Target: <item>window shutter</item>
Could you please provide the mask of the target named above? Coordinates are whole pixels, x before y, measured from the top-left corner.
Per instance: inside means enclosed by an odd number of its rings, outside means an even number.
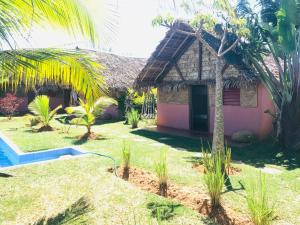
[[[225,88],[223,94],[223,105],[240,106],[240,89],[238,88]]]

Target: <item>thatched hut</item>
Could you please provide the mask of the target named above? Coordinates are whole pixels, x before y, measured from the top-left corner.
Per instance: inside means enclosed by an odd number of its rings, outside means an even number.
[[[152,86],[158,87],[157,122],[159,126],[209,133],[213,133],[214,116],[215,68],[214,64],[217,59],[217,51],[221,41],[211,33],[204,31],[202,33],[203,42],[198,41],[195,37],[178,31],[179,29],[185,31],[194,32],[193,28],[186,23],[178,22],[173,25],[174,27],[167,32],[164,38],[157,47],[138,76],[135,86],[141,88]],[[229,136],[241,130],[248,130],[253,132],[259,137],[264,137],[269,134],[272,128],[272,118],[263,112],[268,109],[273,110],[273,105],[266,89],[261,83],[257,76],[243,61],[242,57],[232,50],[223,57],[224,97],[224,106],[225,134]]]
[[[105,78],[108,88],[108,94],[110,97],[117,98],[126,93],[128,88],[133,88],[133,84],[139,73],[147,61],[145,59],[121,56],[109,53],[92,51],[86,50],[82,50],[89,54],[93,54],[94,57],[104,68],[102,72]],[[71,90],[66,87],[60,87],[53,85],[44,85],[46,86],[36,88],[39,94],[44,94],[50,96],[50,101],[51,109],[61,104],[65,107],[69,106],[72,99],[73,94]],[[33,100],[35,96],[35,92],[30,92],[26,93],[22,87],[20,87],[15,94],[18,98],[23,99],[24,104],[20,104],[17,110],[18,112],[23,113],[28,111],[27,107],[29,102]],[[106,112],[105,118],[115,118],[119,117],[119,110],[115,107],[110,107]],[[0,98],[6,97],[4,90],[2,94],[0,91]],[[0,112],[1,114],[1,107]]]

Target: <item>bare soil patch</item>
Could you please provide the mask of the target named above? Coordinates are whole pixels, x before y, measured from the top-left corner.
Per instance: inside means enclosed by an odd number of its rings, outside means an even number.
[[[204,165],[198,163],[194,163],[192,166],[192,168],[196,170],[201,173],[205,174],[207,171]],[[229,170],[229,174],[228,173],[228,171],[226,171],[227,175],[232,175],[233,175],[237,174],[241,172],[241,169],[236,167],[231,166]]]
[[[248,225],[252,224],[249,218],[236,212],[222,204],[222,206],[216,210],[212,210],[210,203],[209,196],[200,190],[196,188],[186,187],[180,187],[172,182],[168,182],[167,198],[175,200],[188,207],[193,209],[202,214],[210,217],[217,221],[219,224],[226,225]],[[132,168],[132,166],[129,170],[129,176],[125,179],[129,182],[139,187],[143,190],[149,192],[159,195],[159,184],[158,180],[156,176],[150,172],[139,168]],[[117,170],[117,175],[122,178],[124,174],[124,169],[120,166]],[[110,169],[107,171],[111,172],[114,170]]]

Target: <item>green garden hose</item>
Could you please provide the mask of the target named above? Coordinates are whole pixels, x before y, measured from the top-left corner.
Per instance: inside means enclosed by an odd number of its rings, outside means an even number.
[[[117,172],[117,164],[115,159],[111,156],[98,153],[92,152],[87,153],[85,154],[91,154],[96,155],[102,157],[108,158],[112,160],[113,162],[113,168],[115,176],[118,177]]]

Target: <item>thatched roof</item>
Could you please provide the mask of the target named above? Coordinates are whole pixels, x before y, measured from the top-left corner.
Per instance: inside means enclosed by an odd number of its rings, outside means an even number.
[[[173,63],[180,59],[180,58],[196,39],[196,37],[177,31],[180,30],[190,32],[195,32],[191,26],[184,22],[178,21],[174,23],[173,28],[168,31],[163,39],[152,54],[147,63],[138,76],[135,85],[137,88],[141,88],[151,86],[160,86],[169,85],[163,81],[164,76],[172,69]],[[228,79],[227,83],[235,82],[236,83],[248,83],[257,82],[257,77],[253,71],[248,67],[246,65],[238,54],[233,51],[231,51],[223,56],[226,63],[233,66],[240,71],[241,77],[234,79]],[[221,41],[213,35],[203,30],[202,35],[203,43],[213,54],[217,54]],[[189,81],[179,81],[172,84],[173,86],[178,85],[188,85]],[[215,80],[199,80],[198,83],[213,83]]]
[[[109,89],[124,90],[128,88],[132,88],[135,80],[142,69],[146,63],[146,59],[140,58],[126,57],[104,52],[95,52],[96,59],[99,63],[105,67],[103,73]]]

